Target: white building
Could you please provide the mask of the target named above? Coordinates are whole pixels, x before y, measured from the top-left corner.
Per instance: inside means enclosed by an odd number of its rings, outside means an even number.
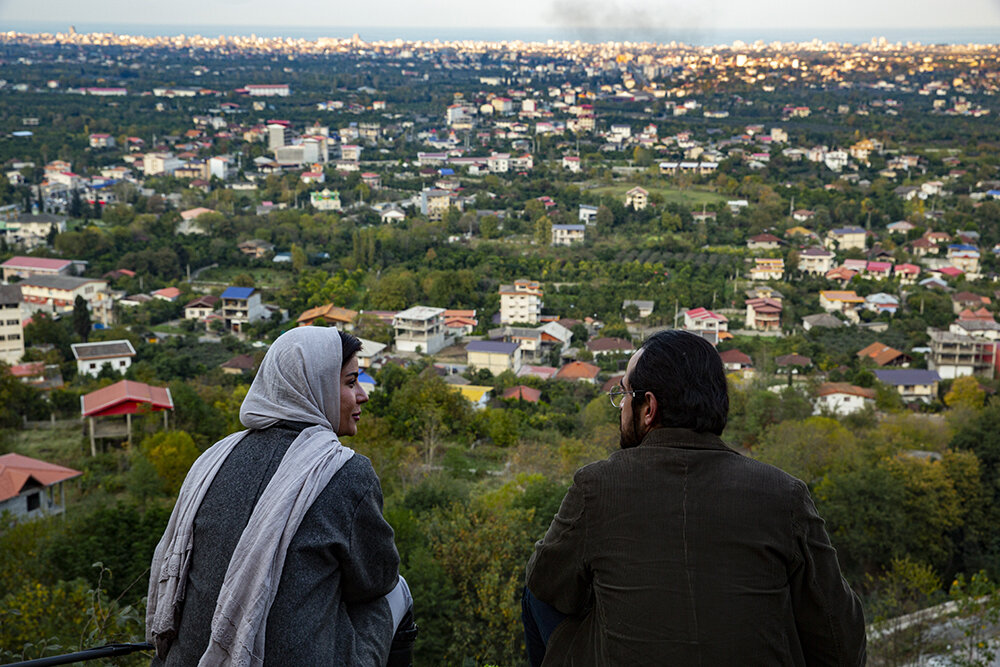
[[[0,360],[9,364],[15,364],[24,356],[24,343],[21,308],[22,300],[21,288],[17,285],[0,285]]]
[[[874,389],[858,387],[848,383],[828,382],[820,386],[814,404],[814,414],[825,412],[841,416],[854,413],[875,405],[876,393]]]
[[[582,243],[585,239],[585,225],[577,224],[554,224],[552,227],[551,245],[558,246],[567,246],[576,243]]]
[[[136,353],[129,340],[122,340],[72,344],[71,347],[77,363],[77,374],[82,375],[98,376],[104,366],[108,365],[113,371],[124,374],[130,366]]]
[[[521,323],[535,324],[539,322],[543,305],[543,293],[538,281],[519,279],[511,285],[501,285],[499,289],[500,299],[500,320],[502,324]]]
[[[397,350],[403,352],[418,352],[426,354],[435,354],[445,347],[446,343],[444,317],[445,309],[425,306],[415,306],[395,314],[393,321],[393,326],[396,332],[395,345]]]
[[[111,296],[106,281],[101,279],[70,277],[72,276],[45,276],[39,275],[26,278],[18,284],[21,289],[23,302],[29,312],[43,311],[54,314],[72,314],[76,297],[81,296],[87,303],[93,321],[107,325],[111,324],[113,320]]]

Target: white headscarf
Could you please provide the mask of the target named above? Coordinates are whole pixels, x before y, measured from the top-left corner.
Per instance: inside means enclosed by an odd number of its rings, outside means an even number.
[[[334,431],[339,428],[342,351],[340,333],[334,328],[300,327],[281,335],[269,349],[241,407],[241,423],[249,429],[262,429],[284,420],[316,424],[303,430],[290,446],[257,503],[229,564],[213,616],[210,642],[199,664],[254,666],[263,664],[266,619],[278,587],[288,545],[313,501],[354,452],[340,443]],[[196,513],[219,468],[248,431],[237,432],[217,442],[194,463],[183,484],[165,532],[154,553],[147,604],[146,633],[162,660],[176,635],[193,542],[193,524]]]

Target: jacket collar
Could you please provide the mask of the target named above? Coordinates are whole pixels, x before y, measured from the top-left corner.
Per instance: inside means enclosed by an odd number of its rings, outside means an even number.
[[[718,436],[707,432],[696,432],[692,430],[680,428],[661,427],[654,429],[646,434],[639,446],[644,447],[672,447],[725,450],[737,453]]]

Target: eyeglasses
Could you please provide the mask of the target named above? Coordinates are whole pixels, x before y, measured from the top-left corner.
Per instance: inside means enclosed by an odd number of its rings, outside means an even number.
[[[644,393],[644,390],[626,390],[620,386],[615,386],[607,393],[610,398],[612,405],[616,408],[622,408],[625,395],[629,395],[634,396],[639,393]]]

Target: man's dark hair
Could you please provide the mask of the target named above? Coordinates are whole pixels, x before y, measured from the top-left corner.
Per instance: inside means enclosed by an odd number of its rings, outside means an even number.
[[[655,395],[659,406],[660,426],[683,428],[720,435],[726,427],[729,403],[725,371],[720,356],[713,346],[702,337],[682,330],[665,330],[655,334],[642,343],[642,352],[629,378],[629,387],[634,390],[648,391]],[[636,394],[635,399],[640,405],[641,395]]]
[[[342,367],[348,363],[362,348],[362,343],[357,337],[344,331],[340,331],[342,347]]]

